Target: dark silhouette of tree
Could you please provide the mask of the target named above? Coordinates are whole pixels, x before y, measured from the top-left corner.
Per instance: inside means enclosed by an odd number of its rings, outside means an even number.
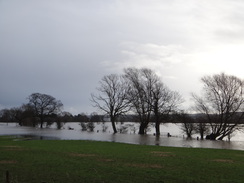
[[[6,122],[15,122],[16,121],[16,117],[15,110],[11,109],[4,109],[2,110],[1,111],[1,121]]]
[[[140,121],[139,134],[145,134],[149,123],[152,112],[153,107],[152,102],[153,104],[153,92],[152,94],[153,87],[157,81],[157,79],[153,76],[155,76],[152,70],[143,68],[144,69],[128,68],[124,70],[125,74],[124,76],[128,84],[129,89],[127,93],[127,98],[131,106],[134,111],[138,116]]]
[[[34,93],[28,97],[29,101],[28,105],[30,105],[34,110],[36,118],[37,116],[40,120],[41,128],[43,128],[43,123],[46,117],[50,116],[51,115],[56,114],[62,109],[60,108],[64,105],[60,102],[62,101],[57,100],[53,97],[49,95],[46,94]]]
[[[196,125],[195,128],[196,133],[199,133],[200,135],[201,140],[203,140],[204,139],[204,135],[207,133],[209,133],[209,127],[207,122],[204,117],[205,116],[200,115],[202,114],[197,114],[199,115],[195,116]]]
[[[157,81],[155,84],[155,85],[152,90],[153,96],[153,104],[152,102],[153,108],[152,107],[153,110],[155,121],[156,136],[160,135],[160,126],[161,122],[167,122],[165,121],[169,120],[170,114],[177,111],[179,106],[183,101],[183,100],[179,93],[174,91],[172,91],[161,82],[159,78],[157,80],[157,76],[153,76],[155,77]]]
[[[127,93],[127,98],[130,103],[132,108],[139,118],[140,124],[139,134],[145,134],[150,120],[154,119],[155,121],[156,135],[160,135],[160,123],[167,120],[170,114],[178,109],[179,104],[182,103],[182,99],[179,93],[170,90],[165,86],[157,75],[150,69],[145,68],[141,69],[132,68],[128,68],[124,70],[126,79],[129,86],[129,89]]]
[[[87,122],[86,126],[87,130],[90,130],[88,131],[93,132],[95,128],[95,126],[94,122],[90,121],[91,122]]]
[[[27,104],[23,104],[23,105],[19,107],[15,107],[8,109],[3,109],[1,113],[2,113],[1,121],[10,122],[18,122],[20,126],[35,126],[35,124],[34,111],[32,107]]]
[[[64,111],[60,113],[62,114],[59,115],[59,121],[66,122],[76,121],[75,120],[73,116],[70,112]]]
[[[6,109],[2,109],[1,111],[0,109],[0,121],[3,122],[5,121],[3,119],[4,115],[4,110]]]
[[[103,122],[104,115],[99,115],[98,113],[94,112],[93,111],[90,115],[90,117],[88,121],[95,122]]]
[[[84,113],[81,113],[76,116],[76,121],[81,122],[89,122],[90,120],[88,116]]]
[[[205,119],[204,120],[208,122],[211,128],[211,134],[210,136],[212,140],[218,139],[221,140],[235,131],[240,125],[243,121],[244,113],[243,114],[244,108],[244,81],[234,76],[222,73],[211,76],[205,76],[200,80],[204,83],[202,98],[194,94],[192,95],[195,102],[195,110],[200,113],[204,114]]]
[[[15,107],[11,109],[15,115],[15,120],[18,121],[19,125],[22,126],[22,125],[27,126],[35,126],[35,119],[33,119],[35,115],[34,114],[34,110],[31,106],[27,104],[23,104],[23,105],[19,107]],[[32,121],[30,125],[29,121]],[[28,121],[28,125],[27,123]]]
[[[105,112],[105,114],[109,116],[112,124],[112,126],[114,133],[117,133],[117,130],[115,124],[117,118],[127,112],[129,107],[128,103],[126,99],[127,88],[123,79],[123,78],[115,74],[111,74],[111,75],[104,76],[100,82],[100,86],[96,89],[99,91],[99,95],[97,95],[91,94],[91,100],[96,108],[100,109],[101,111]]]
[[[180,112],[182,113],[177,114],[177,119],[180,123],[181,121],[181,129],[187,136],[187,138],[191,139],[193,134],[195,131],[196,127],[194,118],[188,114],[184,112]]]

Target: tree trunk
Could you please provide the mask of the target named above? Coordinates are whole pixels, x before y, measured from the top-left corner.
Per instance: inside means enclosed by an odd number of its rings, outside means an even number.
[[[139,128],[139,133],[137,133],[142,135],[145,134],[145,130],[147,125],[145,123],[141,123],[140,127]]]
[[[155,115],[155,124],[156,136],[160,136],[160,123],[158,109],[156,108],[154,109],[155,113],[154,111]]]
[[[211,140],[216,140],[216,138],[220,135],[218,134],[211,133],[211,134],[206,136],[206,139]]]
[[[202,132],[200,132],[201,140],[205,139],[204,138],[204,133]]]
[[[111,119],[112,127],[115,135],[116,132],[117,134],[117,130],[115,125],[115,121],[112,121]]]
[[[43,127],[43,122],[41,122],[41,130]]]
[[[157,120],[155,126],[156,132],[156,136],[160,136],[160,124]]]
[[[110,115],[110,119],[112,124],[113,132],[114,134],[117,133],[116,124],[115,126],[116,117],[112,115]]]
[[[44,120],[42,116],[40,119],[41,126],[41,130],[43,128],[43,124]]]
[[[217,138],[220,134],[213,134],[213,139],[211,140],[216,140]]]
[[[189,132],[187,132],[187,139],[191,139],[192,138],[192,134]]]
[[[228,135],[222,135],[217,139],[219,140],[223,140],[224,137]]]

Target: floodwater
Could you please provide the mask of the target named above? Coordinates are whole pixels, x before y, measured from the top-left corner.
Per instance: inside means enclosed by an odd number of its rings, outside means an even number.
[[[197,140],[196,137],[191,140],[184,138],[179,126],[175,124],[170,124],[161,125],[161,136],[157,137],[153,135],[154,131],[154,127],[149,128],[148,135],[138,135],[138,130],[139,124],[135,123],[118,123],[117,126],[119,133],[113,135],[110,123],[97,123],[93,132],[82,131],[81,128],[80,123],[67,123],[63,126],[61,130],[57,130],[55,125],[53,125],[48,128],[40,129],[41,128],[23,127],[19,126],[15,123],[0,123],[0,136],[6,135],[29,136],[35,139],[49,139],[72,140],[84,140],[105,141],[126,143],[135,144],[152,145],[165,146],[180,147],[203,148],[230,149],[244,150],[244,133],[238,133],[233,136],[230,142],[225,140],[221,141]],[[170,132],[171,137],[166,136]],[[104,131],[101,129],[106,129]]]

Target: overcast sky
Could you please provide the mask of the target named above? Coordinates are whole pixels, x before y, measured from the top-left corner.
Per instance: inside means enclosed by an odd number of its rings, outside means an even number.
[[[90,94],[96,92],[96,88],[102,76],[114,73],[122,73],[124,67],[149,67],[159,74],[165,84],[172,90],[178,91],[185,99],[185,106],[190,105],[190,92],[198,93],[201,89],[200,78],[205,75],[217,74],[223,72],[244,78],[244,0],[238,0],[183,0],[68,0],[0,0],[0,109],[5,108],[16,107],[28,102],[26,98],[31,94],[35,92],[48,94],[62,101],[64,105],[64,110],[76,114],[83,112],[89,113],[97,110],[91,106]]]

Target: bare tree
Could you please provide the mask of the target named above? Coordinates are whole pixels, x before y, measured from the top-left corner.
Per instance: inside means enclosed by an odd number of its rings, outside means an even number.
[[[143,68],[144,69],[128,68],[124,70],[125,74],[124,76],[129,86],[129,90],[127,93],[127,98],[130,103],[132,108],[138,116],[140,121],[139,134],[145,134],[149,123],[152,112],[153,104],[152,106],[153,100],[153,87],[157,81],[157,79],[154,74],[152,70]]]
[[[176,114],[175,117],[176,115],[176,121],[181,124],[181,127],[180,127],[183,132],[187,135],[187,138],[191,139],[193,134],[196,132],[196,126],[194,117],[188,114],[183,111],[180,111],[182,112]]]
[[[196,124],[195,129],[196,133],[199,133],[200,135],[201,140],[205,139],[204,138],[204,135],[207,133],[209,133],[209,126],[205,118],[204,119],[204,115],[200,114],[196,115],[195,118]]]
[[[91,100],[93,103],[95,108],[96,107],[107,114],[110,118],[112,125],[112,126],[114,133],[117,133],[117,130],[115,124],[117,118],[125,113],[129,110],[129,104],[127,100],[126,99],[127,88],[124,81],[122,77],[115,74],[111,74],[111,75],[104,76],[100,82],[100,86],[96,89],[101,93],[98,95],[91,94]]]
[[[156,135],[160,135],[160,123],[168,118],[169,114],[177,109],[179,104],[182,103],[182,99],[180,95],[176,92],[170,90],[163,84],[158,76],[150,69],[144,68],[140,69],[132,68],[128,68],[124,70],[126,79],[129,84],[129,91],[127,97],[131,104],[133,109],[139,117],[141,125],[140,124],[139,134],[146,134],[146,129],[153,115],[155,121]]]
[[[39,118],[40,119],[41,127],[42,128],[43,128],[43,124],[45,117],[50,116],[50,115],[58,113],[63,105],[61,102],[62,101],[57,100],[53,97],[49,95],[46,94],[34,93],[28,97],[29,101],[28,105],[32,106],[35,112],[35,116]]]
[[[187,134],[187,139],[191,139],[192,137],[192,135],[195,131],[195,123],[187,122],[183,122],[181,128],[182,131],[185,132],[186,136]]]
[[[153,107],[153,111],[155,119],[155,121],[156,135],[160,135],[160,123],[169,119],[169,115],[173,112],[175,112],[177,111],[179,106],[183,101],[183,100],[179,93],[174,91],[172,91],[167,87],[158,79],[157,78],[158,81],[157,82],[153,88],[152,92],[153,94],[153,104],[152,102]]]
[[[201,79],[204,85],[203,90],[204,88],[202,98],[194,94],[192,95],[195,102],[195,109],[199,112],[205,114],[205,119],[209,124],[211,128],[211,139],[215,140],[216,139],[222,140],[225,137],[229,135],[236,130],[240,126],[243,121],[244,113],[243,114],[244,108],[244,81],[234,76],[222,73],[211,76],[206,76]]]

